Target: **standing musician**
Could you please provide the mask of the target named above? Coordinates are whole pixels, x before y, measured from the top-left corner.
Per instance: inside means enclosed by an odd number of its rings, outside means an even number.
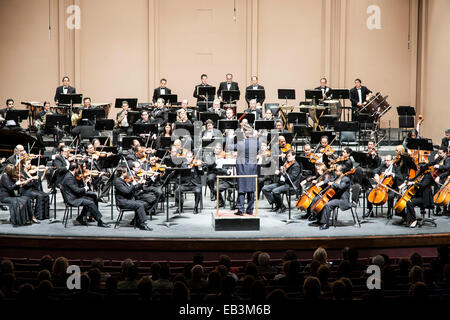
[[[206,97],[201,95],[199,95],[199,88],[202,87],[210,87],[212,86],[207,83],[208,76],[206,74],[202,74],[201,77],[201,83],[198,85],[196,85],[194,90],[193,97],[197,98],[197,106],[199,101],[206,101],[207,97],[208,98],[208,102],[212,102],[214,100],[214,96],[210,96]]]
[[[263,192],[270,205],[274,204],[275,206],[272,212],[282,213],[287,209],[282,202],[281,194],[286,193],[292,188],[292,184],[296,189],[299,185],[300,176],[302,171],[301,165],[295,160],[295,153],[292,149],[286,152],[286,162],[279,168],[281,169],[275,171],[276,175],[280,176],[279,182],[264,186],[261,191]]]
[[[263,105],[265,98],[265,91],[264,86],[258,84],[258,77],[256,76],[252,76],[251,79],[251,85],[246,88],[245,100],[246,100],[249,105],[250,103],[250,101],[255,98],[254,97],[250,97],[249,92],[249,90],[260,90],[262,91],[262,95],[260,96],[258,96],[257,103],[259,103],[259,105]]]
[[[116,116],[115,127],[113,131],[113,143],[114,145],[118,145],[119,139],[119,134],[121,133],[125,133],[129,136],[133,135],[133,130],[131,125],[128,121],[128,116],[129,106],[128,101],[122,101],[122,109]]]
[[[152,100],[154,104],[158,99],[159,99],[161,95],[166,95],[171,94],[171,89],[170,89],[166,87],[167,84],[167,80],[164,78],[163,77],[160,81],[160,85],[159,87],[154,89],[153,99]]]
[[[321,90],[322,92],[322,100],[324,100],[328,99],[332,97],[332,90],[331,88],[327,86],[327,79],[325,78],[321,78],[320,81],[320,86],[316,87],[315,90]]]
[[[116,172],[116,176],[114,179],[114,185],[116,193],[116,199],[118,207],[122,209],[128,209],[135,210],[136,214],[133,220],[136,219],[137,224],[140,230],[153,231],[145,222],[147,220],[146,213],[146,209],[148,208],[148,204],[144,201],[135,199],[135,195],[137,191],[140,191],[143,187],[142,178],[139,182],[133,179],[131,184],[126,180],[129,175],[127,171],[127,167],[122,165],[117,168]]]
[[[352,121],[356,121],[355,115],[357,111],[363,107],[365,101],[371,96],[372,92],[371,90],[370,90],[366,87],[361,85],[361,81],[358,77],[354,82],[355,83],[355,87],[351,89],[350,90],[350,99],[352,107]]]
[[[70,81],[69,77],[65,76],[64,76],[62,80],[62,86],[57,87],[55,95],[54,100],[57,105],[59,104],[60,95],[63,94],[74,94],[76,93],[76,89],[75,88],[70,86]]]
[[[394,161],[393,156],[389,154],[384,157],[384,160],[378,168],[374,170],[374,180],[377,184],[382,182],[380,178],[382,176],[384,178],[390,176],[394,179],[393,185],[390,188],[398,192],[399,190],[399,186],[404,182],[404,178],[400,170],[400,167],[396,165],[396,162],[400,160],[400,157],[397,157]],[[390,218],[392,217],[393,213],[394,202],[396,195],[393,190],[388,190],[388,210],[387,217]],[[373,217],[373,204],[369,201],[367,201],[367,206],[368,212],[364,213],[364,217]],[[370,190],[367,191],[370,192]]]
[[[329,220],[334,209],[339,207],[342,210],[348,210],[351,206],[350,199],[350,189],[351,181],[349,177],[345,175],[343,171],[344,167],[341,165],[337,165],[335,172],[336,176],[336,180],[341,179],[338,183],[331,181],[327,181],[318,183],[318,185],[328,184],[336,193],[331,200],[326,203],[320,213],[319,212],[318,220],[320,223],[320,230],[324,230],[329,228]]]
[[[184,162],[178,167],[185,168],[191,168],[191,175],[181,177],[181,183],[175,191],[175,202],[177,206],[179,201],[181,201],[179,209],[176,210],[175,213],[179,213],[183,212],[183,196],[180,199],[179,194],[183,195],[183,193],[187,191],[192,191],[195,196],[195,204],[193,213],[197,215],[199,211],[198,208],[201,198],[202,185],[201,177],[204,173],[202,161],[197,159],[193,159],[193,154],[190,150],[186,155],[186,162]]]
[[[49,218],[49,210],[50,206],[49,195],[48,193],[42,191],[42,187],[41,183],[44,178],[48,168],[46,166],[41,175],[40,171],[39,173],[40,168],[36,168],[32,169],[31,159],[27,158],[23,158],[20,163],[21,165],[21,174],[24,179],[30,181],[29,183],[22,185],[20,194],[22,195],[36,200],[34,210],[34,214],[37,220],[44,220]],[[40,223],[37,221],[35,221],[35,223]]]
[[[96,220],[99,227],[110,228],[101,220],[102,216],[98,208],[97,198],[96,194],[90,191],[88,185],[80,186],[76,178],[77,174],[83,174],[79,171],[80,165],[75,162],[71,162],[68,171],[64,177],[61,186],[61,191],[65,193],[65,197],[69,205],[76,207],[83,206],[83,208],[80,214],[76,219],[81,225],[87,225],[86,217],[89,214]],[[91,178],[87,177],[85,183],[89,182]]]
[[[406,208],[401,212],[397,214],[402,217],[401,224],[406,223],[411,228],[415,228],[417,225],[417,220],[414,207],[419,207],[422,215],[426,214],[425,213],[425,208],[429,207],[433,204],[432,189],[434,182],[432,175],[426,163],[421,163],[420,166],[419,171],[415,177],[408,182],[406,182],[399,188],[403,190],[403,185],[408,186],[416,185],[417,191],[414,195],[406,204]]]
[[[221,82],[217,91],[217,97],[221,100],[219,101],[223,101],[222,96],[222,91],[227,90],[234,90],[239,91],[239,87],[237,82],[233,82],[232,79],[233,79],[233,75],[231,73],[227,73],[229,74],[226,74],[226,80],[225,82]],[[239,96],[238,99],[239,101]]]

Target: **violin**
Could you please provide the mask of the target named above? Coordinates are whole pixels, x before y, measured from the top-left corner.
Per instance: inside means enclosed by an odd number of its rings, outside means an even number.
[[[202,163],[201,160],[194,159],[189,165],[189,167],[197,167],[201,166]]]
[[[320,159],[320,157],[313,153],[310,153],[307,157],[309,158],[310,162],[314,164],[315,163]]]
[[[32,165],[30,169],[27,173],[31,175],[34,175],[38,173],[39,172],[44,172],[48,169],[47,168],[45,165],[41,165],[37,167],[37,166]]]
[[[333,153],[334,155],[334,149],[332,149],[330,145],[327,145],[327,146],[320,149],[319,151],[324,154],[328,156],[328,157],[332,155]]]
[[[286,153],[290,150],[292,150],[292,148],[290,144],[286,144],[285,146],[281,148],[281,151],[284,153]]]
[[[331,165],[336,163],[341,162],[347,161],[349,157],[347,156],[342,156],[338,157],[338,158],[334,160],[330,160],[329,163]]]

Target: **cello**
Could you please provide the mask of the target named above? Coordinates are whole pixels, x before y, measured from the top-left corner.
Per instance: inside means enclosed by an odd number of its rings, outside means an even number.
[[[297,200],[296,205],[297,208],[304,211],[307,210],[312,203],[313,199],[322,191],[322,187],[317,185],[317,183],[313,183],[299,199]],[[317,178],[318,183],[328,172],[329,172],[334,169],[327,169],[322,175]]]
[[[394,179],[392,175],[387,175],[384,173],[379,177],[379,181],[376,187],[372,189],[368,196],[368,201],[374,205],[383,205],[387,202],[388,198],[389,190],[394,185]],[[386,171],[391,171],[395,163],[399,162],[402,156],[398,155],[393,161],[392,163]]]
[[[427,168],[424,172],[420,174],[413,180],[414,184],[407,188],[407,189],[401,197],[397,201],[394,207],[394,211],[398,214],[402,212],[406,207],[406,203],[412,199],[415,195],[419,189],[416,185],[417,183],[421,181],[425,174],[431,172],[432,168]]]
[[[434,204],[435,204],[439,206],[445,206],[449,204],[450,200],[450,192],[449,194],[450,188],[450,176],[449,176],[436,194],[434,195],[433,200]]]
[[[322,211],[324,207],[329,201],[333,199],[333,198],[336,194],[336,190],[330,186],[323,190],[325,190],[325,191],[319,200],[312,206],[311,211],[316,214],[318,214]],[[344,177],[354,173],[355,171],[353,167],[352,169],[347,172],[337,179],[336,178],[335,183],[338,183]]]

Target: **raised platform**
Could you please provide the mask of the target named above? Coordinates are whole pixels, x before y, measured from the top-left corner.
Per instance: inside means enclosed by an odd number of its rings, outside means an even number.
[[[217,216],[216,212],[211,212],[211,218],[213,227],[215,231],[260,231],[260,219],[255,212],[251,215],[247,214],[241,215],[235,215],[236,210],[220,210]]]

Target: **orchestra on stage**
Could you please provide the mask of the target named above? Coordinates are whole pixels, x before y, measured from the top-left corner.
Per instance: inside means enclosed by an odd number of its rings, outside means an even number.
[[[111,103],[95,103],[72,87],[68,77],[64,77],[54,96],[54,102],[22,102],[26,110],[16,109],[14,99],[7,99],[5,108],[0,110],[0,130],[3,136],[18,138],[8,155],[0,160],[0,206],[9,212],[11,225],[17,227],[52,218],[51,207],[56,211],[56,195],[61,193],[65,208],[63,222],[66,227],[72,207],[79,210],[75,223],[85,226],[94,221],[98,227],[109,228],[99,209],[99,203],[109,203],[121,211],[116,225],[126,210],[136,213],[129,225],[151,232],[152,216],[157,215],[159,206],[168,213],[181,214],[185,212],[200,213],[206,200],[204,194],[219,208],[229,207],[237,216],[254,215],[258,201],[266,204],[273,214],[285,214],[293,210],[303,212],[302,220],[324,231],[337,221],[339,211],[351,211],[355,224],[361,225],[356,209],[363,207],[363,219],[374,218],[380,208],[387,207],[386,219],[396,225],[412,228],[430,223],[436,225],[429,212],[438,215],[448,214],[450,197],[450,129],[442,128],[444,136],[438,145],[420,134],[420,126],[424,120],[421,116],[392,153],[381,151],[380,119],[391,107],[381,93],[374,94],[357,78],[353,89],[333,89],[328,87],[326,78],[320,79],[320,86],[305,92],[306,100],[295,106],[287,102],[296,98],[292,89],[278,89],[278,97],[284,105],[265,103],[266,93],[257,76],[252,76],[243,96],[247,105],[243,112],[238,112],[236,103],[241,97],[239,86],[229,72],[217,88],[209,84],[207,74],[201,74],[201,83],[195,86],[193,96],[198,102],[190,107],[187,98],[178,103],[178,96],[168,86],[168,79],[161,79],[159,87],[154,89],[152,102],[142,103],[132,98],[116,99],[114,107],[120,110],[114,119],[108,119]],[[348,144],[355,122],[359,131],[369,132],[364,150],[359,150],[357,141],[352,145]],[[192,196],[194,205],[186,207],[185,199]],[[20,124],[27,120],[30,127],[26,129]],[[345,99],[350,99],[351,107],[345,107]],[[13,144],[9,138],[0,144]]]

